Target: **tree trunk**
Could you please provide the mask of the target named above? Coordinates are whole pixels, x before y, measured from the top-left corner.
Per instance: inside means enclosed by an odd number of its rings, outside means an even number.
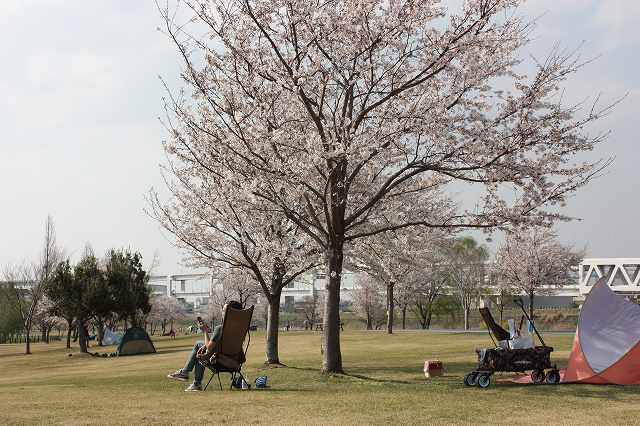
[[[343,260],[343,247],[341,242],[338,247],[330,248],[327,253],[327,264],[328,268],[327,275],[325,306],[323,322],[323,334],[322,338],[323,358],[322,372],[326,373],[343,373],[340,343],[340,317],[339,313],[340,297],[341,279]]]
[[[31,354],[30,347],[30,335],[31,329],[30,325],[25,328],[25,355],[29,355]]]
[[[394,287],[394,282],[390,281],[387,285],[387,334],[393,334],[394,310],[394,293],[393,295]]]
[[[418,313],[419,317],[419,323],[422,330],[426,329],[427,325],[426,319],[426,315],[424,315],[420,312]]]
[[[103,321],[99,321],[98,324],[97,336],[96,337],[98,346],[103,346],[104,330],[104,323]]]
[[[68,325],[66,343],[66,348],[69,349],[70,349],[71,338],[72,328],[72,320],[67,320]]]
[[[87,343],[88,337],[84,326],[84,322],[82,321],[78,321],[78,330],[79,342],[80,352],[82,353],[86,353],[88,352],[87,347]]]
[[[426,329],[430,329],[431,320],[432,318],[432,313],[433,312],[429,311],[427,316],[426,323]]]
[[[530,290],[529,295],[529,314],[530,320],[533,324],[534,320],[534,291],[532,290]]]
[[[464,315],[464,330],[469,330],[469,311],[470,311],[469,307],[465,307],[467,306],[463,307]]]
[[[407,307],[405,304],[402,308],[401,313],[402,311],[402,329],[405,330],[406,328],[406,313]]]
[[[266,364],[280,364],[279,357],[278,343],[279,325],[280,299],[281,293],[279,292],[276,294],[270,294],[268,300],[269,304],[268,308],[266,342]]]

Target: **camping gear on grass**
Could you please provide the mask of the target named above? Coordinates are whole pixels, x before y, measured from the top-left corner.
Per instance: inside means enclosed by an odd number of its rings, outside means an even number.
[[[109,327],[105,327],[104,330],[104,334],[103,338],[102,343],[107,346],[114,345],[119,345],[122,339],[123,335],[120,333],[116,333],[112,331]]]
[[[443,366],[441,361],[437,360],[427,360],[424,364],[424,373],[426,378],[429,378],[437,376],[442,376],[443,372]]]
[[[255,381],[255,385],[257,389],[262,389],[267,387],[267,376],[259,376]]]
[[[487,308],[480,308],[480,313],[489,331],[490,336],[496,347],[476,349],[478,357],[478,365],[475,370],[464,377],[464,384],[468,386],[476,385],[482,388],[488,388],[491,382],[491,376],[496,372],[523,372],[531,370],[531,378],[534,383],[542,383],[557,384],[560,380],[560,375],[556,366],[551,364],[550,355],[553,351],[552,347],[546,345],[525,310],[521,299],[514,299],[515,303],[519,305],[529,323],[533,328],[542,346],[529,347],[534,339],[530,336],[520,336],[513,330],[509,333],[496,323]],[[502,342],[507,341],[507,346]],[[545,375],[545,369],[549,371]]]
[[[573,347],[562,382],[601,384],[616,384],[623,385],[640,384],[640,306],[613,292],[606,282],[609,277],[605,276],[595,283],[582,306],[574,339]]]
[[[210,358],[198,362],[211,371],[212,375],[204,389],[206,390],[213,377],[217,375],[221,391],[222,387],[220,379],[220,372],[231,373],[231,388],[233,388],[234,382],[238,376],[246,383],[242,374],[241,369],[246,360],[246,355],[250,342],[250,334],[249,329],[251,322],[254,306],[247,309],[236,309],[229,305],[225,305],[223,316],[223,321],[222,330],[219,341],[216,342],[213,353]],[[243,348],[245,339],[248,336],[247,346]]]
[[[137,327],[133,327],[128,329],[125,333],[117,348],[116,352],[117,356],[156,353],[156,350],[149,336],[145,330]]]

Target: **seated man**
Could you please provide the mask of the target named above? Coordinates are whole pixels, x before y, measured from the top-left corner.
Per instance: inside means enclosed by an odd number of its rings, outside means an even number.
[[[188,359],[184,367],[172,373],[168,374],[169,378],[181,381],[188,380],[190,371],[195,370],[193,383],[184,391],[191,392],[203,391],[201,385],[205,370],[206,369],[197,361],[213,354],[216,343],[220,339],[222,331],[222,325],[216,326],[211,336],[208,335],[210,330],[200,318],[198,325],[204,332],[204,340],[196,342]],[[242,305],[236,301],[229,301],[223,308],[223,319],[226,307],[229,306],[235,309],[242,309]]]

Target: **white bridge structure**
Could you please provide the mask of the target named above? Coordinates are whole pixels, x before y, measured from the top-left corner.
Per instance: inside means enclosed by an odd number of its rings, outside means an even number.
[[[607,281],[607,285],[617,293],[640,296],[640,258],[587,258],[582,261],[579,268],[578,288],[581,295],[587,294],[598,280],[604,277]]]

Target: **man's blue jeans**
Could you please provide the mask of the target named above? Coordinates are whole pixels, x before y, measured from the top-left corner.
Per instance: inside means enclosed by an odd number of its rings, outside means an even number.
[[[204,367],[199,363],[196,355],[199,349],[204,346],[204,341],[197,341],[194,346],[190,355],[185,365],[182,369],[182,372],[188,374],[195,369],[194,384],[200,385],[205,371]]]

